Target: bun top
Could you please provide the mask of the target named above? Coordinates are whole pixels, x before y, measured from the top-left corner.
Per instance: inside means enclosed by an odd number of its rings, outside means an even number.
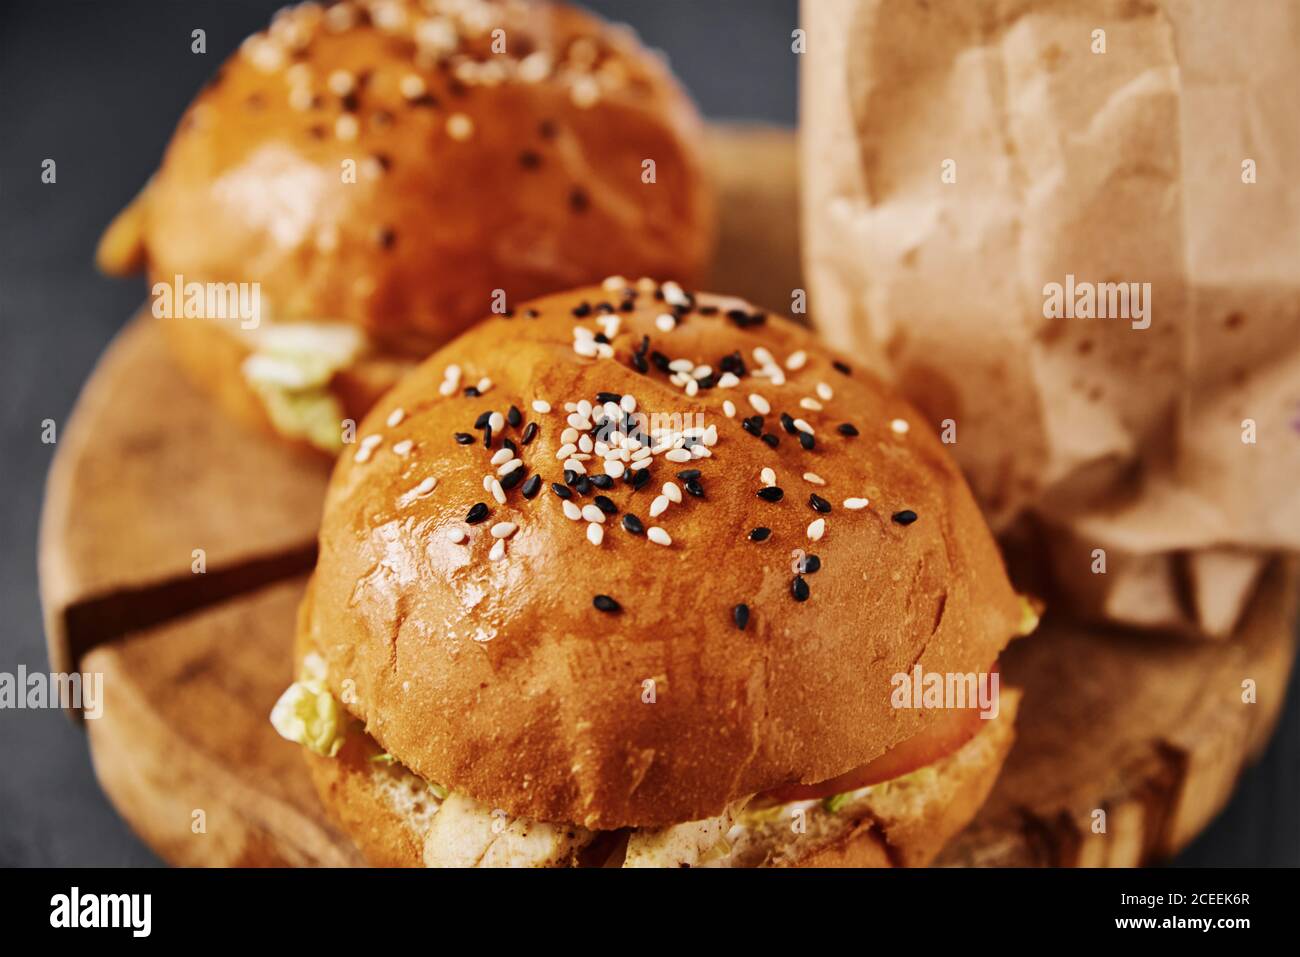
[[[300,627],[326,659],[332,689],[384,747],[421,776],[519,816],[603,828],[659,825],[716,815],[732,800],[783,784],[819,782],[860,766],[924,729],[932,713],[891,708],[891,677],[919,665],[927,672],[986,671],[1018,626],[1021,612],[994,542],[954,462],[914,409],[869,374],[840,362],[803,329],[735,299],[615,279],[594,287],[541,299],[478,326],[424,362],[376,405],[336,467],[326,501],[318,564]]]
[[[515,301],[597,280],[619,267],[692,281],[704,266],[712,247],[713,205],[699,153],[700,122],[666,67],[630,33],[565,6],[506,0],[355,0],[326,7],[308,3],[280,12],[268,30],[248,38],[189,107],[144,198],[140,227],[153,279],[261,282],[263,309],[271,320],[342,320],[361,325],[387,349],[421,356],[491,310],[496,289]]]

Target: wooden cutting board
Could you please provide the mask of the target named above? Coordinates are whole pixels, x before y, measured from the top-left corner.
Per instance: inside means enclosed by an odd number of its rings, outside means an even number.
[[[226,422],[171,368],[153,322],[144,317],[129,324],[104,354],[62,435],[47,487],[40,551],[43,602],[53,668],[105,674],[104,716],[86,723],[97,776],[125,820],[165,859],[177,865],[348,865],[361,863],[353,847],[324,820],[296,746],[277,738],[266,717],[291,676],[290,650],[295,610],[314,555],[315,530],[329,466]],[[1203,645],[1103,632],[1049,617],[1036,637],[1015,644],[1002,661],[1006,680],[1026,689],[1018,742],[995,792],[975,823],[948,848],[942,864],[1134,864],[1166,856],[1184,846],[1225,803],[1243,766],[1260,751],[1278,717],[1295,649],[1296,568],[1280,563],[1269,572],[1234,640]],[[794,141],[783,131],[730,129],[712,137],[724,207],[721,248],[713,286],[782,309],[800,283]],[[1255,681],[1256,704],[1241,702],[1242,681]],[[1097,811],[1105,812],[1105,833],[1091,830]]]

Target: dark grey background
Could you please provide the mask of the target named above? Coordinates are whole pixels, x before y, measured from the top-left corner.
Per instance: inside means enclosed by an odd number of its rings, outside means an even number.
[[[99,353],[145,295],[142,282],[109,281],[94,272],[91,260],[99,231],[150,175],[183,107],[203,81],[244,36],[265,24],[279,0],[44,0],[37,2],[4,1],[0,6],[0,378],[7,396],[0,408],[0,487],[6,504],[0,514],[0,671],[47,668],[37,593],[35,546],[42,487],[53,448],[40,444],[40,422],[47,417],[63,422]],[[0,865],[146,865],[160,862],[119,819],[95,783],[83,733],[56,711],[0,711]],[[790,32],[796,24],[796,0],[591,0],[584,5],[635,26],[649,45],[663,49],[707,116],[794,123],[796,93],[795,58],[789,54]],[[1229,809],[1178,861],[1201,865],[1300,864],[1300,700],[1294,681],[1287,714],[1264,760],[1247,774]],[[47,156],[58,161],[58,185],[40,184],[40,164]],[[190,30],[207,30],[208,55],[190,54]]]

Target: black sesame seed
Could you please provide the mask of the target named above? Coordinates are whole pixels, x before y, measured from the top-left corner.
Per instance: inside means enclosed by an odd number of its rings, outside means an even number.
[[[579,318],[586,318],[592,313],[592,305],[588,301],[584,301],[571,310],[574,317]]]
[[[638,347],[634,350],[637,354],[644,355],[648,352],[650,343],[649,335],[643,335],[642,340]],[[630,301],[626,304],[633,305]]]
[[[594,341],[601,344],[609,344],[610,340],[606,334],[602,332],[595,335],[594,337]]]
[[[804,450],[811,451],[815,448],[815,439],[814,434],[801,430],[798,435],[800,444]]]
[[[537,474],[533,474],[523,485],[521,491],[524,497],[531,500],[537,496],[541,487],[541,476]]]
[[[596,495],[593,500],[594,504],[606,515],[613,515],[618,512],[618,508],[611,499],[603,495]]]
[[[485,448],[491,448],[493,435],[493,430],[490,424],[483,427],[483,443]]]
[[[916,521],[918,517],[916,512],[912,510],[902,510],[891,515],[893,521],[898,524],[905,526],[909,525]]]
[[[482,394],[476,386],[469,386],[463,390],[464,396],[473,398],[478,397]]]
[[[683,470],[676,473],[676,477],[682,481],[687,482],[701,478],[701,470],[692,468]]]
[[[622,522],[624,528],[630,533],[636,535],[640,535],[644,533],[644,526],[641,520],[634,514],[628,513],[624,515]]]
[[[558,126],[553,120],[544,120],[539,124],[538,131],[540,136],[545,139],[552,139],[558,134]]]
[[[475,419],[474,428],[481,429],[487,425],[492,415],[491,409],[483,412]]]
[[[466,515],[466,522],[472,525],[480,523],[487,518],[489,511],[487,504],[480,502],[473,505]]]
[[[650,360],[661,373],[670,374],[670,361],[667,356],[657,350],[650,352]]]
[[[845,375],[849,377],[852,373],[850,367],[845,363],[839,360],[834,360],[832,364],[835,369]]]
[[[765,433],[761,438],[762,441],[770,447],[774,449],[779,446],[779,437],[773,433]]]
[[[811,493],[809,498],[808,503],[814,511],[822,514],[829,514],[832,510],[832,506],[828,501],[814,493]]]
[[[649,482],[651,476],[648,469],[642,468],[633,473],[631,483],[634,489],[639,489]]]
[[[570,194],[569,201],[571,209],[576,213],[584,213],[588,208],[590,204],[589,198],[585,191],[578,189],[574,189]]]
[[[596,397],[599,403],[603,405],[611,402],[616,404],[620,402],[622,398],[621,394],[606,391],[602,391],[597,393]]]
[[[855,437],[860,434],[858,429],[850,423],[841,423],[837,429],[840,434],[847,437]]]
[[[733,620],[737,628],[742,631],[746,629],[750,614],[748,606],[744,602],[734,606],[732,613]]]
[[[794,435],[798,433],[798,427],[794,424],[794,420],[788,413],[782,412],[780,415],[780,421],[783,428],[788,434]]]
[[[611,597],[603,594],[599,594],[594,597],[593,602],[594,607],[603,612],[608,613],[616,613],[622,610],[619,603]]]
[[[613,488],[614,484],[613,480],[608,474],[602,473],[589,476],[589,481],[592,486],[603,490],[607,490]]]
[[[507,418],[508,423],[514,428],[518,428],[522,421],[522,414],[516,406],[512,405],[508,408]]]
[[[749,540],[755,542],[762,542],[767,540],[771,534],[771,528],[760,526],[752,529],[748,535]]]
[[[507,449],[516,457],[518,457],[519,449],[512,439],[505,439],[502,444],[503,448]]]
[[[584,496],[590,494],[591,490],[591,486],[590,479],[585,475],[579,475],[573,485],[575,491]]]
[[[521,437],[521,443],[525,446],[529,445],[533,440],[539,431],[539,425],[535,422],[529,422],[525,427]]]
[[[639,373],[644,374],[648,373],[648,364],[644,356],[638,353],[634,353],[631,360],[633,366]]]
[[[812,554],[807,554],[800,563],[800,570],[802,574],[812,574],[820,570],[821,564],[819,557]]]
[[[692,479],[684,482],[684,487],[688,493],[694,497],[703,498],[705,493],[701,483],[698,479]]]
[[[705,305],[698,308],[699,314],[703,316],[716,316],[720,311],[717,306]]]
[[[763,428],[763,419],[761,415],[753,415],[742,420],[742,428],[747,432],[757,437],[761,437]]]
[[[458,432],[454,434],[454,436],[456,442],[461,445],[470,445],[475,441],[475,437],[472,434],[463,432]]]
[[[520,153],[519,158],[520,165],[527,170],[535,170],[539,168],[541,164],[541,157],[539,153],[531,150],[526,150]]]
[[[783,499],[784,493],[782,488],[775,486],[767,486],[758,490],[757,495],[766,501],[775,503],[779,502]]]
[[[567,486],[559,483],[552,483],[551,488],[555,495],[562,499],[567,500],[572,499],[572,492]]]
[[[810,593],[809,586],[802,576],[796,575],[792,581],[791,592],[796,601],[802,602],[807,600]]]
[[[395,243],[396,234],[394,230],[387,227],[379,229],[376,233],[376,241],[379,246],[384,249],[391,249]]]
[[[573,486],[579,475],[576,471],[569,469],[565,469],[563,472],[563,479],[565,484],[569,486]]]
[[[522,481],[526,473],[525,467],[519,467],[508,473],[499,480],[503,490],[508,490],[512,489]]]

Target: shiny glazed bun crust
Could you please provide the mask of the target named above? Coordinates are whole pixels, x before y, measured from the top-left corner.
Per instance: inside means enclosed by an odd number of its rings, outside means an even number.
[[[1020,608],[990,534],[954,462],[911,407],[868,374],[839,362],[802,329],[735,299],[615,280],[520,306],[511,317],[484,322],[421,364],[374,407],[336,466],[326,504],[317,570],[301,616],[299,637],[324,655],[330,687],[379,745],[420,776],[520,817],[603,829],[671,824],[716,815],[732,800],[793,782],[820,782],[862,765],[925,728],[934,712],[891,707],[891,677],[919,665],[927,672],[986,671],[1020,624]],[[600,446],[583,462],[587,430],[633,419],[575,403],[623,403],[642,414],[666,413],[683,440],[629,465],[613,464],[607,489]]]
[[[152,183],[107,235],[100,262],[112,271],[131,267],[139,244],[153,280],[259,283],[268,320],[344,321],[362,327],[384,351],[422,356],[491,310],[496,289],[512,302],[630,270],[691,281],[705,265],[713,242],[713,202],[698,153],[699,118],[665,66],[624,30],[562,5],[502,0],[354,0],[327,7],[307,3],[284,11],[224,64],[186,112]],[[643,182],[643,161],[654,162],[654,183]]]

